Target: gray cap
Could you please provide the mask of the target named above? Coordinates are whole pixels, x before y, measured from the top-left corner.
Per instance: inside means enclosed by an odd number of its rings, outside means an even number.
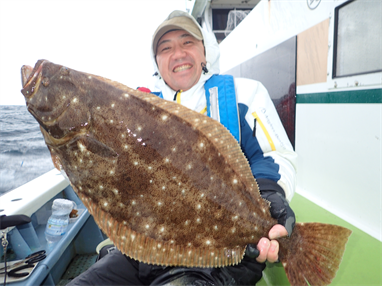
[[[168,32],[174,30],[184,30],[191,34],[194,37],[199,40],[203,40],[203,36],[199,28],[195,22],[191,19],[187,17],[182,16],[178,16],[165,21],[158,27],[153,36],[153,44],[152,48],[153,50],[153,54],[156,55],[156,51],[158,43],[161,37]]]

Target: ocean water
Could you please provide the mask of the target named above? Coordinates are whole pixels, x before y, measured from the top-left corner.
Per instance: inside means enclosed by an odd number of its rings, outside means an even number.
[[[38,177],[54,168],[49,151],[45,144],[44,140],[37,122],[27,110],[25,106],[0,106],[0,196],[7,192],[12,190],[28,182],[33,179]]]

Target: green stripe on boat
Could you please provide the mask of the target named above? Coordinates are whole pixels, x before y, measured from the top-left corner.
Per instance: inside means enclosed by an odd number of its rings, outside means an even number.
[[[325,104],[329,103],[333,104],[340,103],[368,103],[366,104],[375,103],[382,103],[382,88],[376,89],[357,90],[345,91],[334,91],[318,93],[300,94],[296,94],[296,103],[299,104],[307,103],[310,104]]]

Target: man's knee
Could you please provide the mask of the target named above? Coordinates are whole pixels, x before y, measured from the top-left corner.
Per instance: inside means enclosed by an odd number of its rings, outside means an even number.
[[[122,254],[119,250],[116,250],[111,252],[98,261],[94,264],[86,271],[71,281],[67,286],[98,285],[139,285],[143,283],[137,278],[138,266],[137,267],[138,262],[129,258]]]

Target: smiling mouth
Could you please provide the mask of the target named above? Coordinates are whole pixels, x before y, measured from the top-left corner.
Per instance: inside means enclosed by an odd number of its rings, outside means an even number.
[[[173,73],[174,71],[175,73],[183,71],[191,68],[193,66],[186,64],[188,65],[182,65],[177,67],[173,69]]]

